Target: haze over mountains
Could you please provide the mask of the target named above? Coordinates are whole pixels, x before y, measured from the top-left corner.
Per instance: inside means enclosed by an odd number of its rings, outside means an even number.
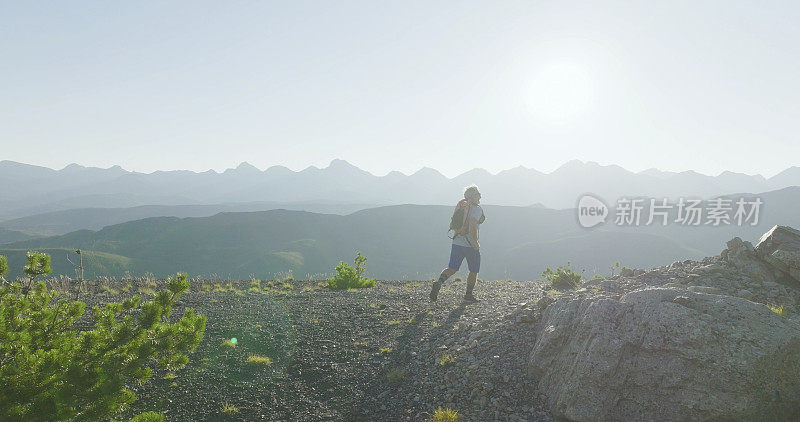
[[[81,230],[60,236],[11,241],[0,246],[0,253],[9,256],[13,276],[18,275],[25,252],[33,248],[53,254],[53,270],[59,274],[73,275],[73,268],[67,259],[77,247],[86,251],[87,276],[137,274],[148,272],[164,276],[179,270],[189,271],[193,276],[246,278],[252,275],[263,278],[291,270],[298,277],[328,274],[339,260],[350,261],[357,250],[369,256],[368,272],[381,278],[426,279],[445,266],[449,251],[446,229],[452,207],[431,205],[400,205],[366,209],[346,215],[323,214],[289,210],[221,213],[210,217],[160,217],[143,219],[109,226],[97,231]],[[757,225],[689,226],[656,224],[636,227],[617,226],[612,222],[590,230],[579,227],[573,209],[556,210],[538,207],[484,206],[487,218],[481,230],[483,264],[481,272],[483,278],[537,279],[544,268],[559,266],[570,260],[575,268],[606,274],[615,261],[634,268],[668,264],[676,260],[718,254],[726,241],[735,236],[755,242],[758,236],[777,223],[800,227],[800,215],[796,211],[796,204],[800,203],[800,187],[791,187],[758,195],[764,202]]]
[[[357,250],[368,255],[370,273],[381,278],[427,279],[446,264],[449,240],[445,236],[450,213],[464,186],[476,182],[483,192],[487,221],[482,227],[483,278],[536,279],[544,268],[572,262],[573,266],[606,274],[615,261],[636,268],[670,263],[675,259],[695,258],[719,253],[725,241],[737,235],[752,241],[775,224],[800,226],[796,204],[800,203],[800,168],[794,166],[770,178],[725,172],[714,177],[692,172],[675,173],[652,170],[634,173],[618,167],[571,161],[549,174],[521,167],[494,174],[476,169],[450,179],[427,167],[409,176],[396,172],[377,177],[339,159],[325,169],[311,168],[297,172],[278,166],[262,171],[246,164],[222,173],[178,171],[145,174],[125,171],[121,168],[99,169],[71,165],[60,171],[6,161],[0,162],[0,186],[5,187],[0,202],[0,253],[8,256],[15,277],[28,249],[40,249],[52,254],[55,274],[75,274],[68,259],[78,247],[86,251],[87,276],[154,273],[161,277],[182,269],[196,275],[244,278],[292,271],[299,277],[328,273],[341,260],[351,260]],[[615,226],[612,221],[589,231],[578,226],[574,207],[577,198],[588,191],[606,200],[613,210],[617,197],[675,197],[759,196],[763,203],[758,225],[711,227],[652,224],[635,227]]]
[[[594,162],[569,161],[549,174],[522,167],[506,170],[493,175],[483,169],[474,169],[453,178],[447,178],[435,169],[424,168],[409,176],[395,171],[383,176],[376,176],[337,158],[326,168],[309,167],[297,172],[277,165],[262,171],[246,163],[223,172],[159,171],[147,174],[127,171],[118,166],[102,169],[72,164],[60,170],[0,160],[0,186],[4,187],[0,201],[0,221],[47,212],[79,208],[117,208],[147,205],[200,205],[265,202],[314,211],[326,211],[313,209],[314,204],[359,204],[364,207],[407,203],[449,205],[458,199],[462,187],[475,182],[485,192],[484,202],[499,205],[528,206],[538,204],[557,209],[574,207],[578,195],[589,192],[611,201],[624,196],[678,197],[683,196],[705,197],[742,192],[757,193],[800,185],[800,167],[791,167],[768,179],[761,176],[727,172],[712,177],[691,171],[676,173],[652,169],[635,173],[614,165],[600,165]]]

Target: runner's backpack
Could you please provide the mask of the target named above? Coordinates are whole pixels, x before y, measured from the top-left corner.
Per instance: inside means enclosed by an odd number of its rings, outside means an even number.
[[[458,202],[451,218],[449,233],[450,230],[454,231],[453,239],[457,234],[465,234],[468,228],[467,219],[468,214],[469,216],[470,205],[467,199],[463,199]]]
[[[449,231],[454,231],[453,237],[447,236],[453,239],[458,235],[466,235],[468,228],[467,219],[469,215],[471,207],[467,199],[459,201],[455,209],[451,218],[450,227]],[[485,220],[485,215],[482,214],[478,220],[478,224],[482,224]]]

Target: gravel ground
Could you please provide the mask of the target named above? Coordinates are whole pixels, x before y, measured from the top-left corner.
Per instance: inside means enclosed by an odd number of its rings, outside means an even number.
[[[455,408],[465,421],[515,421],[552,420],[525,369],[535,338],[532,303],[543,295],[541,282],[491,281],[477,283],[476,294],[481,301],[470,305],[462,302],[466,283],[451,279],[443,288],[437,303],[428,303],[429,282],[380,281],[375,288],[332,292],[317,281],[293,281],[289,287],[248,291],[250,281],[232,282],[236,290],[199,292],[202,282],[193,281],[192,291],[186,294],[172,314],[181,315],[184,307],[191,307],[208,318],[205,336],[185,368],[171,375],[159,370],[150,382],[135,389],[139,398],[123,418],[147,410],[163,411],[169,421],[241,420],[345,421],[426,421],[438,406]],[[94,295],[87,302],[119,301],[124,295]],[[249,355],[269,356],[270,364],[248,364]],[[237,343],[233,347],[224,341],[236,337]]]

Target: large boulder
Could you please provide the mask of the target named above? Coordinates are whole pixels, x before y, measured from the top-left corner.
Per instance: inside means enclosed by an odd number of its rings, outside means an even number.
[[[624,294],[577,294],[563,297],[548,306],[542,314],[539,333],[529,360],[529,374],[538,380],[540,390],[546,395],[551,412],[558,417],[579,421],[649,420],[788,420],[800,416],[800,323],[778,315],[762,304],[731,296],[709,294],[674,288],[644,288]]]
[[[800,282],[800,231],[787,226],[776,225],[769,231],[763,235],[754,249],[754,253],[796,281]]]
[[[750,242],[742,241],[740,237],[736,237],[727,242],[727,248],[721,252],[721,256],[726,262],[730,264],[741,274],[763,282],[776,283],[784,277],[785,273],[780,269],[775,267],[772,263],[765,260],[759,254],[755,252],[754,248]]]

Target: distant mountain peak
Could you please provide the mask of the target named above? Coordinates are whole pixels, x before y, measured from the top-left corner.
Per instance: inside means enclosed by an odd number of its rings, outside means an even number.
[[[265,172],[293,172],[292,170],[285,166],[279,165],[273,165],[266,169]]]
[[[572,171],[582,169],[585,167],[585,163],[578,159],[574,159],[566,162],[553,171],[553,173],[559,173],[567,171]]]
[[[245,170],[252,171],[250,170],[260,171],[259,169],[249,163],[245,161],[239,164],[236,169],[239,170]]]
[[[371,175],[372,174],[352,164],[345,160],[337,158],[331,161],[329,165],[323,170],[330,171],[334,171],[338,173],[347,173],[367,175]]]
[[[457,178],[469,178],[488,177],[492,176],[490,172],[482,168],[474,168],[467,171],[457,176]]]
[[[327,168],[336,168],[340,167],[349,168],[358,168],[358,167],[352,164],[347,161],[342,159],[336,158],[331,161]]]
[[[240,174],[253,174],[262,172],[258,168],[245,161],[240,163],[235,169],[228,169],[223,173],[227,173],[234,172]]]
[[[60,170],[63,171],[69,171],[82,170],[87,168],[83,166],[76,163],[70,163],[62,169]]]
[[[428,177],[447,178],[437,170],[429,167],[422,167],[421,169],[411,175],[410,177]]]

